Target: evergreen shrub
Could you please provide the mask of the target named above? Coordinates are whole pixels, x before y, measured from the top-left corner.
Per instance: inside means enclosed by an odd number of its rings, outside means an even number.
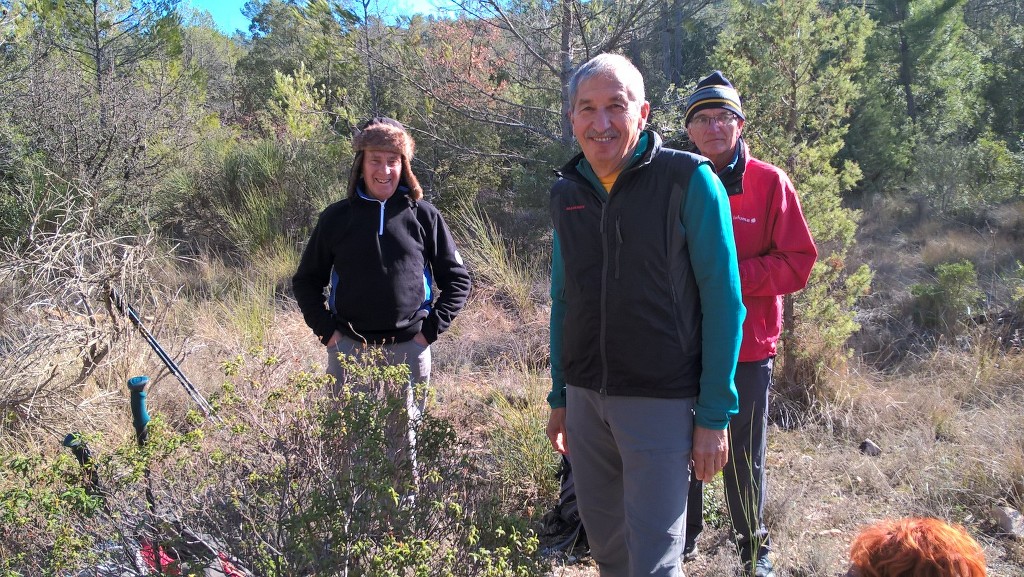
[[[983,296],[978,287],[977,274],[974,266],[969,260],[961,261],[937,265],[935,269],[937,280],[932,283],[919,283],[911,286],[911,293],[914,298],[913,319],[922,327],[937,331],[948,336],[955,336],[961,334],[971,321],[972,316],[977,312],[977,307]]]

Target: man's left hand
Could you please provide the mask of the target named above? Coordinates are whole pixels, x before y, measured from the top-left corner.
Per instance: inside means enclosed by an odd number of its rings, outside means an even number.
[[[710,482],[714,476],[724,468],[728,460],[728,443],[727,430],[716,430],[708,429],[695,425],[693,437],[692,458],[696,479],[706,482]]]
[[[418,332],[413,338],[413,341],[422,346],[425,347],[429,346],[429,344],[422,332]]]

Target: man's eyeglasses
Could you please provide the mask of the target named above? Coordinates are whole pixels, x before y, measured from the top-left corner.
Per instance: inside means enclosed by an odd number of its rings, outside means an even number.
[[[731,126],[736,124],[738,120],[738,116],[730,112],[725,112],[715,115],[707,115],[695,116],[690,120],[690,125],[700,129],[706,129],[714,123],[723,126]]]

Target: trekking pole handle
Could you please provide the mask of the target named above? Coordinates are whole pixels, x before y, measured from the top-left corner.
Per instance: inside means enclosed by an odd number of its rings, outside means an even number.
[[[91,465],[91,452],[86,444],[81,438],[79,434],[74,432],[67,434],[62,442],[63,447],[69,448],[81,467]]]
[[[146,388],[150,381],[149,376],[137,376],[129,379],[127,385],[130,391],[131,399],[131,408],[133,419],[133,424],[136,434],[137,440],[140,446],[145,443],[147,435],[147,428],[150,418],[146,405],[146,399],[147,395]]]
[[[92,454],[86,442],[78,432],[67,433],[61,444],[70,450],[75,457],[83,471],[83,480],[86,490],[91,493],[95,491],[101,490],[99,480],[98,473],[93,462]]]

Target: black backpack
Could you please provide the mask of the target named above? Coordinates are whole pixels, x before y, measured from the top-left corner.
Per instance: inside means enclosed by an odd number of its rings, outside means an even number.
[[[549,540],[553,543],[544,549],[548,553],[562,552],[566,554],[583,555],[589,553],[589,546],[584,528],[578,510],[571,464],[566,456],[562,454],[562,465],[556,475],[560,483],[560,490],[558,503],[542,519],[545,541]]]

